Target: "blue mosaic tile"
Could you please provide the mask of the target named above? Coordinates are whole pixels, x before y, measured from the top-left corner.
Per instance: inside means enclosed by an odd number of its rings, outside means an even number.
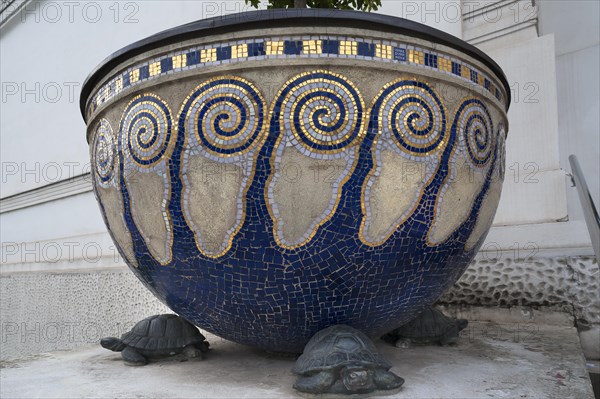
[[[322,43],[322,51],[323,53],[332,54],[339,54],[339,40],[323,40]]]
[[[123,87],[126,88],[130,86],[130,77],[129,73],[125,73],[122,75]]]
[[[437,68],[438,66],[438,59],[437,55],[429,54],[430,53],[425,53],[425,57],[424,59],[425,65],[430,67]]]
[[[160,61],[161,65],[161,73],[165,73],[172,70],[173,69],[173,65],[172,58],[170,57],[166,58],[165,58]]]
[[[357,54],[361,56],[374,57],[375,53],[375,44],[371,43],[362,42],[358,42],[357,49]]]
[[[298,40],[294,41],[286,40],[284,43],[284,54],[289,55],[297,55],[301,53],[302,51],[303,46],[302,45],[302,41],[298,41]]]
[[[453,61],[452,62],[452,73],[456,75],[460,76],[462,71],[461,65]]]
[[[139,80],[146,79],[149,77],[149,66],[147,65],[143,65],[145,66],[140,67],[139,72]]]
[[[218,47],[216,50],[216,54],[217,60],[221,61],[222,60],[226,60],[231,59],[231,46],[226,46],[222,47]]]
[[[402,61],[405,62],[406,60],[406,50],[405,48],[401,48],[395,47],[394,50],[394,60]]]
[[[472,82],[477,83],[478,81],[478,72],[472,69],[470,71],[470,77]]]
[[[187,64],[185,65],[190,66],[195,65],[200,63],[200,51],[193,51],[186,54]]]
[[[265,50],[265,46],[264,42],[260,42],[262,43],[248,43],[247,48],[247,52],[249,57],[251,57],[262,56],[266,54]]]

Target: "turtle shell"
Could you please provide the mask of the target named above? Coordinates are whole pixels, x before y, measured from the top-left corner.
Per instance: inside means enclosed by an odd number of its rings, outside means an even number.
[[[121,339],[126,345],[141,350],[158,351],[182,348],[189,345],[203,342],[205,338],[196,327],[184,319],[174,314],[164,314],[162,315],[155,315],[142,320],[135,325],[132,330],[124,334]]]
[[[422,339],[443,337],[447,332],[456,327],[456,320],[453,319],[446,316],[440,311],[432,307],[427,307],[421,314],[411,321],[393,331],[393,334],[401,337],[408,338]]]
[[[336,325],[320,331],[312,337],[306,346],[302,355],[297,359],[293,371],[298,374],[310,374],[326,370],[331,370],[343,366],[361,366],[381,368],[389,370],[392,365],[379,354],[371,340],[363,333],[353,328],[343,325]]]

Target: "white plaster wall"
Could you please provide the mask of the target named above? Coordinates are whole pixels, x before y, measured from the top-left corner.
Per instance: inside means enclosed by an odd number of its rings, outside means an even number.
[[[464,9],[463,38],[487,53],[503,68],[511,88],[511,106],[508,114],[509,130],[507,142],[506,173],[502,196],[494,222],[495,226],[549,223],[567,219],[565,176],[559,165],[556,72],[555,63],[554,40],[553,35],[539,37],[536,29],[538,10],[531,2],[522,0],[513,2],[487,0],[467,3],[476,5]]]
[[[556,39],[556,54],[559,56],[581,50],[588,47],[597,46],[600,40],[600,25],[599,21],[600,9],[600,2],[585,0],[574,0],[562,1],[542,0],[537,2],[539,9],[539,29],[541,35],[553,33]]]
[[[600,67],[600,1],[541,1],[540,6],[540,34],[554,34],[556,46],[556,58],[559,135],[560,163],[563,168],[570,170],[568,159],[569,154],[577,155],[585,175],[593,199],[597,208],[600,204],[600,131],[600,80],[598,71]],[[583,215],[576,190],[572,188],[567,191],[569,220],[583,220]],[[574,23],[565,23],[565,21],[577,21]]]
[[[418,1],[410,0],[382,0],[382,5],[377,12],[384,14],[397,16],[430,26],[460,38],[462,38],[462,11],[464,7],[460,0],[422,0]]]
[[[206,17],[247,10],[243,2],[235,1],[218,2],[158,0],[129,2],[87,1],[52,1],[44,0],[31,2],[3,28],[0,49],[0,78],[2,82],[1,155],[3,167],[2,198],[87,171],[89,161],[85,137],[85,126],[79,112],[79,93],[84,80],[96,65],[113,52],[133,42],[165,29]],[[55,172],[55,165],[60,165],[60,172]]]
[[[509,113],[509,133],[507,141],[506,174],[502,197],[494,223],[501,225],[552,222],[563,219],[567,216],[564,172],[560,170],[559,159],[559,152],[555,64],[554,59],[554,41],[552,35],[548,35],[514,43],[510,47],[496,48],[491,41],[482,46],[504,69],[512,89],[512,101]]]
[[[5,213],[0,216],[1,223],[0,232],[3,242],[10,241],[41,241],[56,238],[84,235],[104,231],[105,229],[96,201],[92,192],[82,194],[53,201],[11,212]]]

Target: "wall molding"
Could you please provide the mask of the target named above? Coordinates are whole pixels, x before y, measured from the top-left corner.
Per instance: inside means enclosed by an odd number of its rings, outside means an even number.
[[[92,191],[91,174],[87,173],[75,177],[30,190],[4,198],[0,199],[0,214],[9,212],[41,204],[43,203]]]
[[[478,45],[485,42],[498,38],[512,34],[532,27],[537,27],[537,17],[520,23],[487,33],[474,37],[468,39],[469,44]]]
[[[539,10],[536,4],[531,0],[502,0],[493,2],[482,2],[480,7],[469,9],[462,14],[463,39],[471,44],[476,45],[530,28],[535,28],[535,36],[538,36],[537,30]]]

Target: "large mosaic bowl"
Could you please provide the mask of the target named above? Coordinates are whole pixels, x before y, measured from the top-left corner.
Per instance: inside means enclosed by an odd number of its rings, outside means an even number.
[[[92,73],[83,88],[81,106],[87,125],[93,171],[94,188],[105,223],[127,264],[145,285],[172,309],[200,327],[229,340],[277,351],[300,351],[313,334],[329,325],[349,324],[374,338],[404,323],[434,301],[458,279],[479,248],[490,227],[499,199],[503,176],[509,88],[501,69],[481,51],[445,33],[401,19],[357,12],[321,10],[280,10],[251,12],[192,23],[156,35],[117,52]]]

